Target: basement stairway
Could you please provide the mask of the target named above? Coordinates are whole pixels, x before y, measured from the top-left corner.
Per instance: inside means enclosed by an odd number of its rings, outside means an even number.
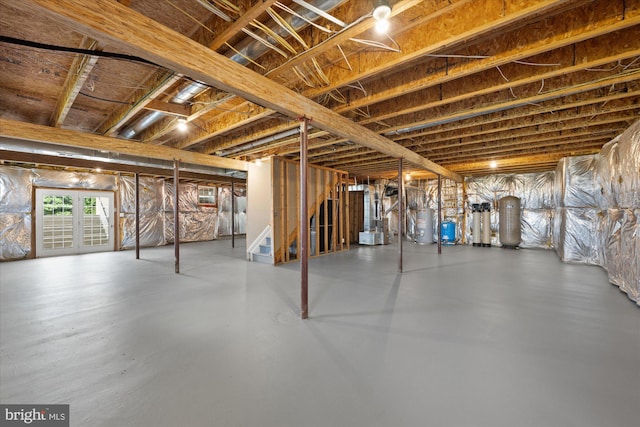
[[[273,264],[273,259],[272,240],[270,236],[270,227],[268,226],[260,235],[247,251],[247,259],[251,261],[263,263],[268,264]]]

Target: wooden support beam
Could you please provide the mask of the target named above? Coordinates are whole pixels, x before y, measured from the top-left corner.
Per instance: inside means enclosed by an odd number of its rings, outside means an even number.
[[[115,136],[123,125],[141,111],[148,102],[162,95],[165,91],[176,83],[182,77],[170,72],[155,74],[144,82],[141,86],[153,89],[138,89],[128,98],[127,102],[116,109],[95,131],[100,134],[108,136]]]
[[[243,28],[247,26],[255,19],[256,19],[275,3],[278,0],[261,0],[248,10],[242,14],[239,18],[230,25],[209,44],[209,49],[216,50],[225,45],[227,41],[240,32]]]
[[[519,0],[507,0],[499,2],[492,0],[476,0],[462,8],[454,8],[425,24],[430,30],[424,32],[424,27],[415,29],[411,32],[399,34],[395,39],[399,46],[402,46],[402,56],[392,51],[383,56],[379,52],[369,55],[359,55],[357,62],[352,63],[352,68],[358,71],[335,67],[325,72],[332,84],[316,89],[310,89],[304,92],[305,96],[312,98],[353,83],[358,80],[364,80],[401,64],[447,49],[451,49],[469,42],[471,38],[478,39],[501,28],[507,28],[517,22],[521,22],[540,15],[567,4],[568,0],[531,0],[526,2]]]
[[[168,114],[174,116],[185,118],[185,119],[191,115],[191,107],[187,105],[181,104],[170,103],[153,99],[149,101],[143,108],[149,110],[156,111]]]
[[[517,36],[509,32],[493,40],[489,47],[493,50],[488,53],[487,58],[480,58],[470,61],[461,58],[448,60],[437,58],[417,69],[422,72],[423,76],[416,76],[406,71],[388,76],[383,83],[369,88],[367,96],[358,96],[358,92],[352,95],[358,99],[351,99],[348,105],[338,107],[336,111],[342,113],[385,101],[396,97],[464,78],[518,61],[575,44],[581,63],[577,64],[564,60],[560,62],[575,70],[598,66],[587,64],[598,61],[595,52],[600,53],[603,57],[624,56],[637,48],[637,42],[633,40],[634,27],[640,22],[640,16],[627,16],[623,19],[615,18],[603,19],[603,14],[586,12],[582,16],[590,16],[591,20],[587,23],[580,19],[559,15],[549,19],[548,28],[554,28],[554,34],[551,38],[539,36],[538,30],[534,27],[529,31],[519,32]],[[551,70],[545,69],[537,70],[539,74],[553,73],[553,69],[561,66],[552,66]],[[614,32],[629,29],[629,35],[620,36]],[[609,8],[619,14],[623,13],[618,1],[615,9]],[[607,7],[602,1],[600,8]],[[425,74],[424,67],[430,71]],[[512,76],[507,68],[507,75]],[[599,42],[594,46],[593,41]],[[537,73],[531,69],[532,74]]]
[[[274,79],[292,70],[292,68],[302,65],[306,62],[318,57],[328,51],[334,49],[342,43],[348,42],[353,38],[369,30],[375,26],[375,19],[366,19],[349,26],[333,35],[322,42],[288,60],[287,62],[266,74],[268,76]],[[390,18],[399,14],[423,2],[423,0],[401,0],[393,5],[391,12]],[[446,7],[445,9],[453,9],[471,0],[452,0],[455,5]]]
[[[44,0],[30,0],[25,1],[43,13],[52,15],[77,31],[100,39],[105,38],[108,42],[125,49],[134,54],[201,81],[293,118],[302,116],[312,118],[316,127],[397,158],[402,157],[418,166],[460,182],[462,177],[395,143],[310,100],[304,96],[274,82],[221,55],[212,52],[206,47],[148,18],[112,1],[98,0],[89,3],[79,0],[67,0],[55,2]],[[105,15],[111,18],[107,21],[103,20]]]
[[[0,136],[21,140],[41,142],[73,147],[80,147],[98,150],[102,152],[109,152],[172,161],[176,159],[181,159],[183,163],[245,171],[249,170],[248,165],[243,161],[212,156],[159,146],[153,146],[126,141],[114,138],[39,125],[22,122],[8,120],[0,118]]]
[[[62,89],[61,93],[58,98],[50,119],[51,126],[60,127],[64,122],[71,107],[98,60],[98,56],[78,55],[74,59],[69,70]],[[79,47],[81,49],[93,50],[96,49],[97,41],[84,36]]]

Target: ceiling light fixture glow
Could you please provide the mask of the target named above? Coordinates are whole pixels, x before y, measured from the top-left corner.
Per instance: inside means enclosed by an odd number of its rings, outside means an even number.
[[[384,0],[377,0],[374,4],[373,17],[377,20],[385,20],[389,18],[391,13],[391,7],[388,1]]]
[[[376,20],[375,28],[377,32],[382,34],[387,33],[390,25],[388,19],[391,13],[391,7],[388,1],[384,0],[377,0],[374,4],[374,9],[372,13],[373,18]]]
[[[490,162],[489,166],[493,169],[497,168],[497,166],[498,166],[496,161],[495,160]]]
[[[378,20],[375,25],[375,29],[377,33],[382,34],[384,34],[388,32],[390,25],[389,21],[385,19],[381,20]]]
[[[188,128],[186,119],[180,118],[178,121],[177,127],[179,131],[185,132],[187,129]]]

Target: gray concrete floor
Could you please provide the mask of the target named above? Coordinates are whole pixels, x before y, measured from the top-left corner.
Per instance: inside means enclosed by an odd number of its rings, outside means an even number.
[[[397,275],[396,245],[360,248],[310,261],[310,320],[298,320],[299,278],[298,264],[275,267],[244,261],[244,240],[232,251],[229,240],[182,245],[181,275],[173,274],[173,247],[144,249],[138,262],[133,251],[0,263],[0,403],[69,403],[73,426],[519,426],[634,427],[640,425],[640,309],[607,281],[606,273],[599,267],[563,264],[552,251],[445,246],[439,258],[435,246],[405,245],[405,274]]]

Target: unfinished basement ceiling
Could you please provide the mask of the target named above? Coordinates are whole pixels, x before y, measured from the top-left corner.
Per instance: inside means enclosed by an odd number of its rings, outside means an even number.
[[[67,1],[67,17],[62,19],[42,1],[2,0],[0,4],[0,117],[7,123],[28,123],[127,140],[143,146],[149,158],[161,146],[214,156],[249,161],[273,155],[297,159],[299,122],[289,114],[250,100],[262,74],[280,87],[285,95],[289,89],[373,132],[432,161],[459,175],[552,170],[560,157],[594,153],[640,118],[640,0],[573,1],[569,0],[394,0],[388,36],[374,32],[373,1],[356,0],[193,0]],[[116,23],[115,10],[138,24],[143,15],[253,71],[256,81],[239,75],[234,87],[247,85],[245,97],[153,60],[154,56],[137,40],[117,41],[96,31],[82,31],[88,19],[83,6],[104,8],[104,21]],[[344,170],[357,179],[396,176],[397,159],[340,136],[340,124],[330,130],[312,123],[309,137],[310,163]],[[426,176],[425,170],[408,161],[405,168],[415,176]],[[186,130],[179,130],[179,118],[187,121]]]

